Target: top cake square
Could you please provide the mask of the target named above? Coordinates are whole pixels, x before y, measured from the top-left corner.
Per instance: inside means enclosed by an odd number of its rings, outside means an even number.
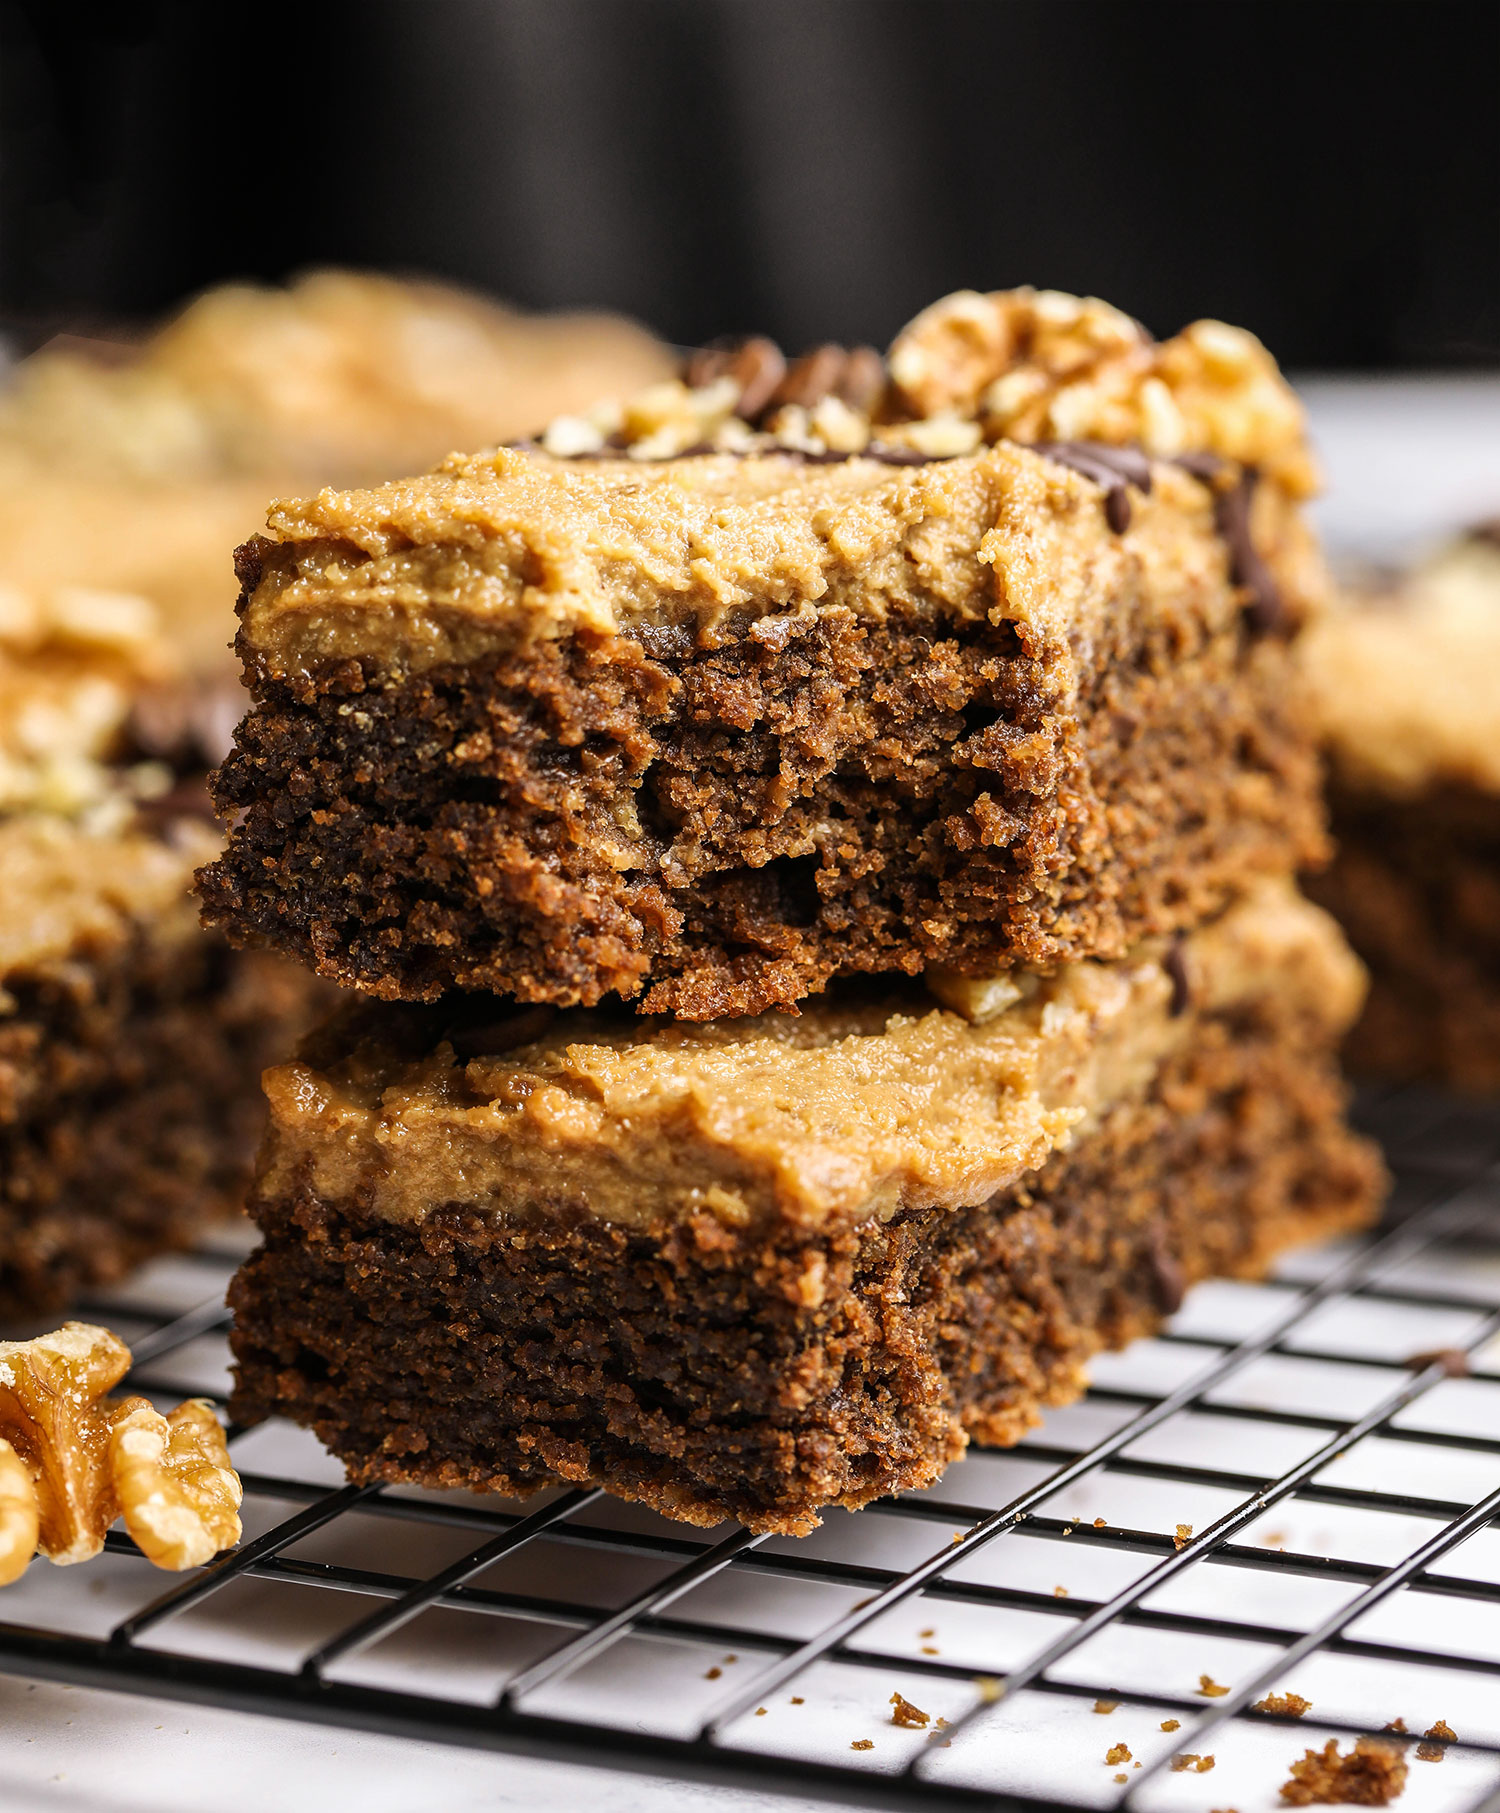
[[[792,1005],[844,972],[984,974],[1124,951],[1204,920],[1261,873],[1284,873],[1322,853],[1316,765],[1289,648],[1324,584],[1298,505],[1313,483],[1297,402],[1253,337],[1206,322],[1161,345],[1105,304],[1026,291],[950,297],[913,322],[886,358],[823,347],[787,368],[769,342],[706,350],[677,382],[550,427],[541,441],[451,460],[422,478],[274,506],[267,535],[243,548],[240,650],[253,703],[218,779],[218,806],[236,818],[224,856],[201,877],[207,919],[241,940],[287,950],[332,978],[390,999],[425,1000],[459,987],[560,1004],[592,1004],[612,993],[693,1020]]]

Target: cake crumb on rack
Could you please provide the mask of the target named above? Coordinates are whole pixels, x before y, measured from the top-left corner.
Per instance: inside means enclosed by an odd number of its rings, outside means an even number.
[[[1180,1552],[1192,1538],[1193,1532],[1193,1525],[1186,1523],[1178,1523],[1175,1528],[1174,1547]]]
[[[1096,1699],[1093,1705],[1093,1713],[1105,1715],[1112,1713],[1117,1709],[1120,1702],[1116,1700]]]
[[[1201,1673],[1199,1677],[1199,1685],[1197,1692],[1201,1697],[1216,1698],[1226,1696],[1230,1690],[1227,1686],[1217,1683],[1208,1673]]]
[[[1288,1805],[1333,1804],[1384,1806],[1404,1792],[1409,1765],[1399,1747],[1375,1738],[1359,1737],[1348,1754],[1340,1753],[1337,1739],[1330,1738],[1322,1750],[1308,1749],[1302,1758],[1291,1765],[1290,1779],[1279,1789],[1282,1800]]]
[[[925,1728],[930,1723],[930,1715],[913,1704],[898,1691],[893,1693],[889,1702],[893,1708],[891,1723],[898,1726],[912,1728]]]
[[[1456,1740],[1456,1732],[1443,1719],[1438,1719],[1424,1734],[1424,1741],[1417,1745],[1416,1754],[1419,1760],[1431,1762],[1442,1762],[1446,1753],[1446,1743]]]
[[[1104,1761],[1108,1765],[1115,1765],[1132,1760],[1132,1753],[1126,1743],[1118,1742],[1107,1751]]]
[[[1254,1704],[1253,1711],[1301,1718],[1311,1707],[1311,1702],[1297,1693],[1270,1693]]]

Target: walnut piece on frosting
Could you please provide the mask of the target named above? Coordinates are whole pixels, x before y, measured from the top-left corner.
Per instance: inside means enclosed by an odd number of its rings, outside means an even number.
[[[199,1564],[238,1539],[240,1491],[217,1420],[205,1401],[193,1400],[163,1417],[142,1397],[113,1404],[106,1396],[130,1368],[130,1351],[109,1329],[71,1321],[52,1333],[22,1342],[0,1342],[0,1586],[17,1579],[37,1551],[59,1566],[88,1560],[101,1551],[106,1530],[122,1512],[130,1532],[150,1561],[175,1570]]]
[[[896,337],[884,362],[872,348],[818,347],[789,364],[775,343],[759,338],[701,349],[689,357],[679,380],[653,385],[608,417],[559,417],[542,436],[543,448],[561,458],[620,452],[639,461],[676,457],[689,452],[791,452],[819,458],[861,454],[895,461],[960,457],[998,440],[1136,445],[1155,458],[1208,453],[1252,468],[1296,499],[1318,487],[1300,404],[1262,343],[1246,331],[1208,319],[1159,344],[1137,321],[1101,300],[1025,288],[986,294],[960,290],[925,309]]]
[[[1188,452],[1210,452],[1252,467],[1299,498],[1316,490],[1317,474],[1306,444],[1303,409],[1271,356],[1253,334],[1218,321],[1198,321],[1159,345],[1138,323],[1105,302],[1049,291],[1017,290],[984,295],[963,291],[931,305],[899,334],[890,351],[889,368],[904,403],[920,418],[945,410],[979,416],[988,440],[1095,440],[1110,444],[1139,443],[1148,453],[1165,458]]]

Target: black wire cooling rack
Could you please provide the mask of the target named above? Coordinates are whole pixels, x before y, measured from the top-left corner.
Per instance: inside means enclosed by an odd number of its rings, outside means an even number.
[[[1303,1750],[1405,1722],[1413,1806],[1500,1809],[1500,1113],[1411,1091],[1366,1097],[1360,1117],[1383,1140],[1398,1181],[1388,1227],[1372,1240],[1296,1257],[1267,1283],[1201,1286],[1163,1335],[1098,1362],[1092,1391],[1012,1450],[974,1452],[933,1488],[844,1515],[802,1540],[688,1529],[590,1491],[559,1491],[539,1503],[346,1485],[309,1437],[275,1424],[231,1434],[246,1490],[246,1541],[217,1563],[181,1580],[154,1572],[119,1530],[86,1569],[34,1568],[0,1599],[0,1671],[302,1720],[866,1805],[904,1808],[1137,1805],[1204,1809],[1267,1806]],[[131,1388],[162,1400],[225,1393],[223,1288],[234,1240],[155,1267],[83,1312],[111,1322],[135,1348]],[[1312,1703],[1300,1718],[1258,1705],[1274,1690]]]

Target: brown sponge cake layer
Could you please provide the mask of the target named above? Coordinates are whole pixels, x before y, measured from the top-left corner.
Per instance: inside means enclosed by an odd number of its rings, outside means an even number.
[[[0,1018],[0,1314],[29,1314],[63,1305],[82,1290],[114,1281],[146,1257],[190,1244],[210,1221],[240,1207],[264,1113],[254,1085],[259,1072],[305,1024],[314,989],[274,957],[232,951],[219,940],[202,936],[179,914],[183,936],[154,935],[149,927],[109,949],[83,943],[65,956],[15,968],[4,977],[8,1009]]]
[[[220,810],[237,816],[225,855],[200,880],[208,921],[386,999],[431,1000],[455,986],[568,1005],[619,993],[645,1010],[701,1019],[793,1004],[841,973],[915,973],[936,962],[970,973],[1122,954],[1144,938],[1201,923],[1255,877],[1322,857],[1317,771],[1282,637],[1252,634],[1215,528],[1209,488],[1179,471],[1160,478],[1123,543],[1080,481],[1022,449],[995,449],[965,487],[951,474],[912,502],[907,474],[869,481],[891,513],[970,509],[972,543],[943,570],[963,595],[945,602],[916,587],[848,603],[716,618],[711,634],[678,617],[525,636],[465,608],[433,636],[465,657],[414,661],[416,630],[338,603],[302,609],[312,561],[354,562],[341,544],[259,544],[249,568],[241,646],[256,701],[216,782]],[[1000,510],[1012,512],[1010,578],[974,554]],[[492,508],[538,478],[509,469],[467,483]],[[1056,557],[1036,616],[1021,620],[1022,565]],[[1289,520],[1280,579],[1287,599],[1298,598],[1299,529]],[[819,502],[825,511],[875,508],[863,493]],[[341,652],[314,657],[322,623]]]
[[[1439,784],[1412,797],[1396,798],[1337,784],[1330,793],[1338,854],[1329,871],[1310,882],[1310,892],[1334,913],[1371,972],[1371,989],[1363,1015],[1349,1036],[1345,1055],[1356,1072],[1396,1080],[1435,1079],[1469,1091],[1500,1091],[1500,794],[1456,784]]]
[[[1346,1131],[1327,1030],[1269,1000],[1205,1018],[1144,1095],[1104,1113],[1072,1147],[977,1207],[808,1224],[787,1216],[737,1227],[709,1209],[653,1228],[632,1228],[583,1214],[520,1218],[438,1205],[414,1224],[378,1216],[359,1190],[342,1201],[318,1196],[303,1170],[262,1185],[252,1208],[266,1239],[234,1283],[237,1416],[285,1415],[313,1429],[358,1479],[527,1493],[560,1479],[592,1483],[702,1525],[733,1515],[755,1530],[806,1531],[826,1505],[859,1506],[884,1493],[928,1484],[969,1440],[1006,1444],[1083,1388],[1087,1357],[1156,1327],[1190,1282],[1213,1273],[1255,1275],[1285,1246],[1365,1223],[1375,1210],[1381,1171],[1372,1149]]]

